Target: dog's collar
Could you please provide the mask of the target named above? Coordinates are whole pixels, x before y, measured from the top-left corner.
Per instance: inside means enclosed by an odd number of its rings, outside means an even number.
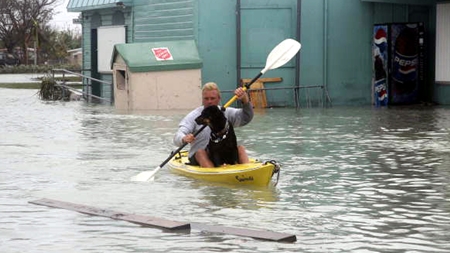
[[[210,140],[216,143],[217,143],[225,139],[226,139],[228,132],[229,128],[229,124],[227,119],[225,127],[221,131],[216,133],[212,132],[211,133]]]

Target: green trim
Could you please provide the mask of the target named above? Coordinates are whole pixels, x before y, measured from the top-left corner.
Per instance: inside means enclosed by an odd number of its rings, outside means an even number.
[[[75,0],[69,0],[69,2],[67,6],[67,11],[70,12],[81,12],[91,10],[93,10],[111,8],[116,8],[118,2],[122,2],[126,7],[132,7],[133,3],[133,0],[106,0],[108,1],[102,0],[104,1],[98,0],[89,0],[85,1]]]

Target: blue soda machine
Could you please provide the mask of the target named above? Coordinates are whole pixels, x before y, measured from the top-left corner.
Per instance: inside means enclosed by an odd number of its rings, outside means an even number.
[[[374,104],[377,106],[414,104],[420,102],[420,92],[423,87],[424,79],[424,68],[423,64],[424,54],[424,32],[423,23],[392,23],[388,24],[380,24],[374,25],[373,34],[373,45],[372,49],[373,61],[373,94]]]

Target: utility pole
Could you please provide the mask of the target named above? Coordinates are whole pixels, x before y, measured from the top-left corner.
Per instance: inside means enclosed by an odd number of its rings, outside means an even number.
[[[35,32],[34,49],[34,65],[37,65],[38,55],[38,23],[34,18],[33,21],[35,28]]]

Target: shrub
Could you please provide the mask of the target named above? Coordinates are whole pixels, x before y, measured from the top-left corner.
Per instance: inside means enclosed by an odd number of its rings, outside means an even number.
[[[53,100],[51,101],[60,100],[69,100],[69,98],[70,92],[65,88],[58,85],[56,81],[52,76],[48,75],[43,78],[42,77],[41,87],[39,93],[39,95],[40,99],[45,100]]]

